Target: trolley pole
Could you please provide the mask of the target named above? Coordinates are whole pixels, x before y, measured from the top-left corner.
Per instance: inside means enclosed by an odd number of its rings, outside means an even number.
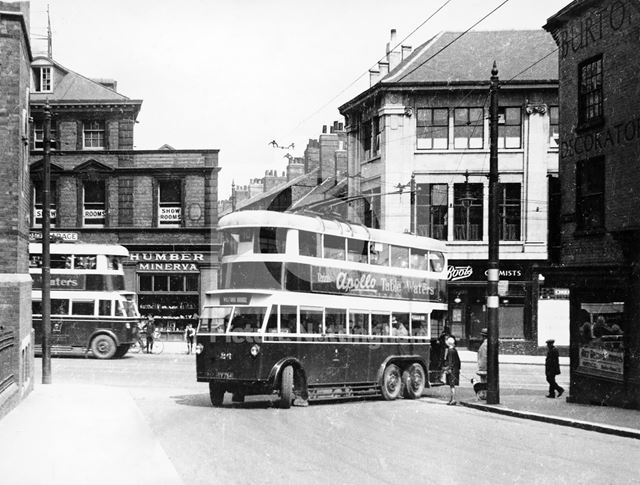
[[[489,205],[488,224],[489,228],[488,249],[487,313],[488,319],[487,366],[487,404],[499,404],[499,365],[498,356],[499,336],[498,319],[499,301],[498,292],[499,270],[499,247],[498,166],[498,152],[497,148],[498,136],[498,88],[499,84],[498,69],[494,60],[490,81],[490,160],[489,183]]]
[[[43,171],[43,192],[42,227],[42,384],[51,384],[51,311],[50,288],[50,152],[51,110],[47,101],[44,108],[44,131],[43,136],[44,148]]]

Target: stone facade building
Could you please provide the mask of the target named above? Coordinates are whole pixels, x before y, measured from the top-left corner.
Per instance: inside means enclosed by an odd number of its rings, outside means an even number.
[[[640,155],[640,84],[637,79],[640,66],[640,8],[637,2],[628,0],[575,0],[549,19],[545,27],[553,36],[559,48],[560,116],[561,250],[560,262],[546,272],[560,284],[570,287],[571,371],[570,401],[640,408],[640,226],[640,175],[637,166]]]
[[[134,129],[142,101],[130,99],[116,91],[116,82],[108,79],[89,79],[64,67],[48,57],[36,57],[32,63],[35,83],[31,98],[32,111],[30,166],[32,184],[30,220],[33,238],[38,237],[42,221],[43,120],[45,103],[49,103],[52,113],[51,189],[51,220],[53,233],[84,242],[122,244],[130,250],[130,262],[125,268],[127,289],[137,292],[141,314],[154,314],[161,329],[177,336],[189,321],[195,325],[204,293],[217,287],[217,275],[219,242],[216,227],[218,218],[217,199],[218,150],[177,150],[166,144],[158,150],[134,150]]]
[[[499,98],[500,241],[500,326],[501,348],[506,351],[521,352],[536,351],[552,331],[560,344],[568,344],[566,321],[556,320],[554,329],[539,325],[538,310],[545,311],[545,301],[539,309],[539,278],[534,265],[546,262],[551,247],[548,220],[553,190],[557,181],[557,160],[558,92],[556,48],[550,34],[540,31],[470,32],[456,40],[460,33],[443,32],[414,50],[408,46],[395,47],[395,30],[391,34],[386,57],[370,73],[370,88],[338,108],[347,121],[349,198],[362,194],[362,203],[353,204],[350,219],[391,231],[414,233],[447,241],[450,262],[449,313],[448,319],[453,333],[465,344],[479,342],[481,328],[486,326],[486,266],[488,254],[489,84],[492,64],[496,60],[501,81]]]
[[[32,56],[28,35],[28,2],[0,2],[0,51],[2,58],[0,65],[0,385],[0,418],[4,415],[33,389],[34,366],[31,318],[31,279],[28,272],[29,194],[28,135],[30,67]]]

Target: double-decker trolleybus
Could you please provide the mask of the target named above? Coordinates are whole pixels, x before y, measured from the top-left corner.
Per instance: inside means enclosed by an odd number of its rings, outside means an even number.
[[[128,258],[129,252],[124,246],[115,245],[74,243],[56,243],[50,245],[51,350],[52,355],[91,352],[96,357],[102,359],[123,357],[137,337],[139,316],[135,293],[125,291],[124,274],[122,261]],[[32,302],[32,320],[35,333],[35,351],[40,354],[42,342],[42,245],[38,243],[29,243],[30,273],[33,281]]]
[[[220,289],[207,292],[197,333],[196,360],[198,382],[208,382],[212,404],[221,406],[226,391],[232,393],[232,401],[241,402],[246,395],[277,394],[281,408],[313,400],[381,395],[388,401],[399,397],[418,398],[429,383],[431,328],[437,319],[442,324],[446,311],[446,259],[444,243],[433,239],[367,228],[363,226],[299,214],[264,211],[239,211],[221,218],[218,225],[224,237]]]

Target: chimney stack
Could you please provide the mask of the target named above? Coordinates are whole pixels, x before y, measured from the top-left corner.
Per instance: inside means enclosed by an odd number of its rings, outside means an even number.
[[[407,59],[410,55],[412,52],[412,46],[402,45],[401,48],[402,57],[401,55],[402,61],[403,61]]]
[[[369,72],[370,87],[377,83],[379,81],[380,77],[380,71],[375,69],[370,69]]]
[[[391,29],[390,40],[386,47],[386,59],[389,67],[389,71],[394,69],[401,61],[401,55],[400,51],[396,47],[396,29]]]

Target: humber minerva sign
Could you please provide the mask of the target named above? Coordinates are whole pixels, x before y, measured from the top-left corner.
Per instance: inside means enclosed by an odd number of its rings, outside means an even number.
[[[196,263],[204,261],[204,255],[200,253],[131,253],[129,260],[137,262],[138,270],[145,271],[200,271]]]

